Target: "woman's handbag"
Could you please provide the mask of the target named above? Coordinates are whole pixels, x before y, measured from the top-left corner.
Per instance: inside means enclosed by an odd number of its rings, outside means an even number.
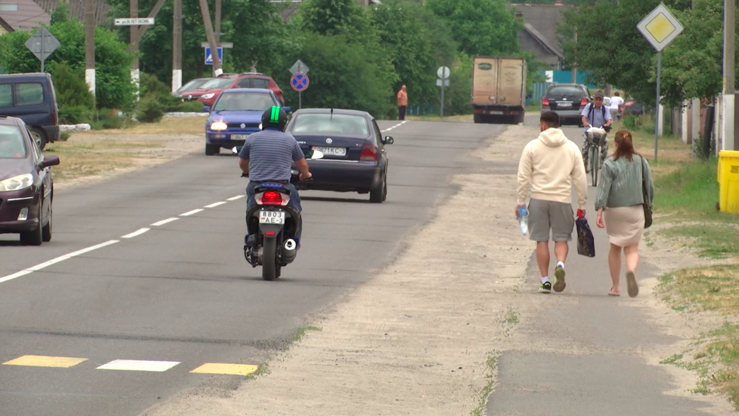
[[[643,199],[644,201],[643,206],[645,222],[644,227],[645,229],[649,228],[652,224],[652,208],[650,200],[648,194],[647,190],[646,175],[646,165],[643,157],[641,157],[642,171],[642,187]]]

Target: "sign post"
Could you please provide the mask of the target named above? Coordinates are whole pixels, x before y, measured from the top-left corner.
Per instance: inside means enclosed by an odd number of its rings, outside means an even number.
[[[298,59],[289,70],[293,75],[291,79],[291,85],[294,90],[298,91],[299,95],[299,109],[302,108],[302,91],[308,88],[309,83],[309,79],[306,74],[309,72],[310,68],[306,65],[299,59]]]
[[[41,72],[45,72],[45,61],[60,45],[59,41],[50,33],[46,27],[40,26],[36,31],[27,41],[25,45],[41,62]]]
[[[657,160],[658,154],[658,140],[661,120],[659,116],[660,96],[661,52],[670,42],[682,32],[683,27],[677,19],[672,14],[662,2],[636,26],[638,29],[654,48],[657,52],[656,87],[655,128],[655,141],[654,160]]]
[[[444,89],[448,84],[448,80],[450,73],[449,67],[444,66],[437,68],[437,75],[439,79],[437,81],[437,85],[441,84],[441,100],[440,113],[440,117],[444,118]]]

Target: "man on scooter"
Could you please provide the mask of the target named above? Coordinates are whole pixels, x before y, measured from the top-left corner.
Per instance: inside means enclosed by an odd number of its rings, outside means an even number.
[[[290,134],[284,132],[287,122],[287,115],[280,107],[274,106],[264,112],[262,116],[262,131],[250,135],[247,139],[239,153],[239,164],[244,176],[248,176],[250,180],[246,188],[247,204],[247,211],[254,203],[255,188],[262,183],[280,183],[289,189],[291,194],[290,201],[298,211],[302,211],[299,194],[296,188],[290,183],[292,162],[294,162],[300,172],[300,180],[306,180],[312,177],[305,156],[295,138]],[[299,246],[302,226],[296,232],[295,240]],[[245,238],[245,244],[249,245],[249,233]]]
[[[582,150],[582,155],[585,166],[586,172],[589,172],[588,164],[589,158],[589,149],[593,144],[588,140],[587,131],[592,127],[602,127],[608,132],[612,123],[612,118],[609,110],[603,105],[604,97],[602,92],[595,92],[593,102],[586,105],[581,114],[582,123],[585,132]],[[608,144],[606,140],[601,147],[601,166],[607,158],[608,152]]]

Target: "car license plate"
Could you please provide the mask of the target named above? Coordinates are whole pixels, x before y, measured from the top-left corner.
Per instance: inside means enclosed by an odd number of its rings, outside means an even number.
[[[561,107],[571,107],[573,103],[574,102],[564,101],[557,101],[557,105]]]
[[[503,111],[487,111],[487,114],[496,115],[503,115]]]
[[[246,134],[232,134],[231,136],[231,140],[243,140],[245,141],[248,137],[250,135]]]
[[[279,211],[260,211],[260,216],[259,220],[260,224],[284,224],[285,220],[285,212]]]
[[[316,150],[324,154],[325,155],[342,156],[346,156],[346,148],[340,147],[314,147],[314,150]]]

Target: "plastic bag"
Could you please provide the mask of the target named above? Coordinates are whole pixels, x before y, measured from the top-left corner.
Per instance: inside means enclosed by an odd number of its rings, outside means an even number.
[[[595,257],[595,250],[594,237],[586,218],[576,218],[577,240],[577,250],[579,255],[590,257]]]

